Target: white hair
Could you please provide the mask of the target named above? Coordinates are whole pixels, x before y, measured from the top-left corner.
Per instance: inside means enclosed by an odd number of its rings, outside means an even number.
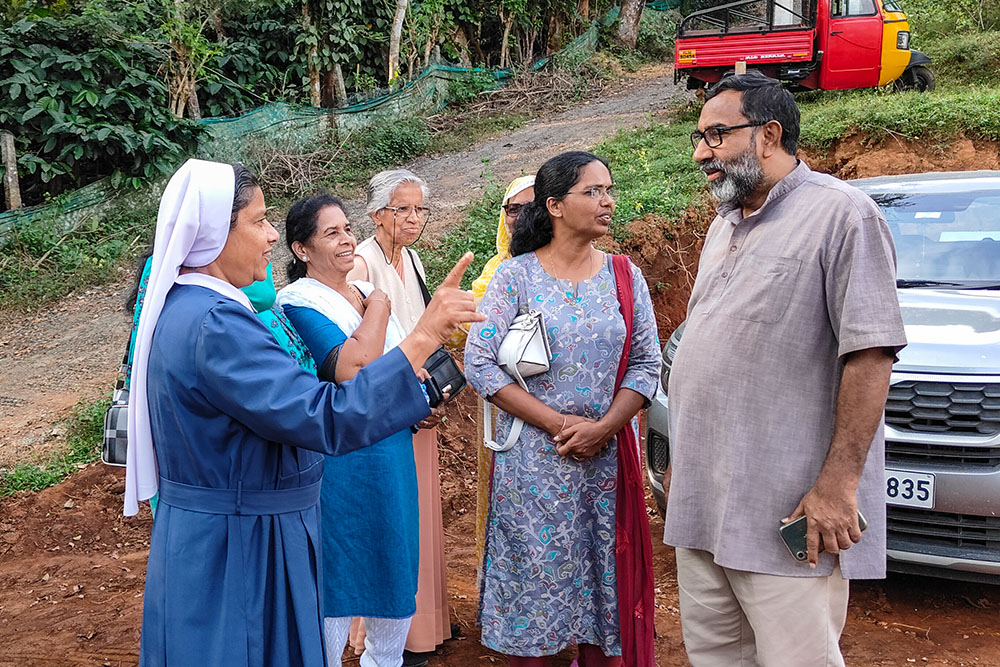
[[[419,186],[425,200],[430,196],[425,181],[409,170],[403,169],[381,171],[372,177],[366,189],[367,199],[367,205],[366,212],[370,215],[388,206],[397,188],[404,183],[411,183]]]

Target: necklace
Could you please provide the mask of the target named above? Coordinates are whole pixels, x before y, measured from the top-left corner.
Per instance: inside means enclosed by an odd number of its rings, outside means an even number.
[[[547,253],[548,257],[547,256],[550,271],[553,277],[557,280],[562,280],[558,274],[550,246]],[[588,261],[589,274],[587,279],[593,276],[596,270],[594,263],[595,256],[591,250],[591,255]],[[578,283],[582,281],[577,281]]]
[[[348,284],[347,289],[353,300],[357,302],[359,308],[362,313],[365,311],[364,303],[358,293],[360,291],[352,285]]]

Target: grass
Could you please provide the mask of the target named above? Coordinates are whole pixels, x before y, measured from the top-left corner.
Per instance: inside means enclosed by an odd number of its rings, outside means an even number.
[[[961,134],[971,138],[1000,140],[1000,87],[993,86],[961,87],[943,86],[930,93],[908,92],[902,93],[873,90],[808,94],[799,104],[802,113],[800,143],[804,148],[824,150],[830,147],[839,139],[852,132],[861,132],[875,144],[890,136],[914,139],[950,140]]]
[[[689,136],[695,125],[689,122],[653,123],[650,127],[619,132],[595,147],[594,152],[609,161],[617,196],[617,205],[611,228],[612,237],[622,241],[627,235],[627,224],[634,220],[642,218],[649,214],[657,214],[665,218],[675,218],[691,207],[698,195],[704,191],[705,179],[691,158],[692,151]]]
[[[532,119],[529,113],[507,112],[500,112],[466,119],[454,126],[432,134],[426,152],[433,154],[441,154],[461,151],[478,142],[520,128]]]
[[[931,68],[936,74],[938,81],[955,85],[996,85],[1000,71],[1000,30],[987,32],[964,32],[945,37],[927,41],[915,47],[924,51],[932,60]]]
[[[628,234],[628,223],[652,213],[668,218],[675,218],[691,207],[704,190],[704,178],[692,160],[689,136],[694,127],[693,123],[685,121],[673,124],[655,123],[647,128],[620,131],[594,148],[594,152],[609,160],[617,193],[617,205],[611,231],[613,237],[622,241]],[[485,263],[495,252],[495,238],[499,215],[499,205],[507,184],[494,181],[483,196],[470,204],[465,219],[432,245],[428,244],[419,249],[431,285],[437,285],[464,252],[471,250],[476,254],[476,260],[467,272],[463,285],[467,287],[480,272]]]
[[[157,210],[154,206],[136,207],[120,206],[99,218],[95,217],[82,219],[71,229],[65,230],[52,218],[40,217],[18,227],[4,239],[0,240],[0,308],[17,308],[29,311],[47,302],[64,296],[74,289],[111,282],[117,278],[117,269],[122,261],[132,259],[137,249],[151,240]]]
[[[104,416],[111,399],[106,397],[91,403],[78,402],[73,413],[65,422],[67,429],[66,440],[67,446],[44,463],[20,463],[9,469],[0,470],[0,497],[6,497],[23,490],[38,491],[61,482],[70,474],[82,466],[98,460],[103,436]]]

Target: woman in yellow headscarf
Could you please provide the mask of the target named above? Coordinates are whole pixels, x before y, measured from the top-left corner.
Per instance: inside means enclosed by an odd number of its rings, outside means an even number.
[[[509,243],[518,214],[524,205],[533,200],[535,176],[521,176],[511,182],[502,200],[496,237],[496,254],[487,261],[480,276],[472,284],[473,295],[477,305],[482,299],[488,285],[500,264],[510,258]],[[481,576],[487,516],[493,466],[493,452],[483,445],[484,434],[483,401],[478,401],[478,432],[480,436],[477,450],[478,456],[477,475],[478,483],[476,537],[477,559],[477,579]],[[456,334],[464,337],[467,332],[467,328]],[[486,405],[487,409],[496,410],[492,405]]]
[[[473,293],[477,304],[482,300],[488,285],[496,270],[502,262],[510,258],[509,243],[515,222],[522,207],[533,199],[534,195],[533,185],[536,178],[532,175],[527,175],[513,180],[508,187],[501,204],[499,220],[496,237],[496,246],[497,254],[490,258],[485,265],[481,274],[472,284]]]

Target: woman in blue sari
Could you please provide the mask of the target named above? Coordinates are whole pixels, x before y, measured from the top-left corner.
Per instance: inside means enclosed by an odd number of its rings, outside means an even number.
[[[418,327],[399,347],[361,370],[353,380],[333,386],[303,370],[275,340],[239,289],[266,277],[271,247],[279,237],[267,220],[263,195],[250,174],[229,165],[190,160],[171,178],[161,201],[150,277],[137,330],[131,381],[125,514],[134,515],[140,501],[160,493],[147,570],[140,665],[314,666],[324,665],[317,565],[321,557],[318,502],[324,454],[338,455],[366,447],[431,414],[415,372],[462,321],[477,320],[471,295],[456,288],[470,255],[457,265]],[[390,415],[380,408],[387,401],[397,407]]]

